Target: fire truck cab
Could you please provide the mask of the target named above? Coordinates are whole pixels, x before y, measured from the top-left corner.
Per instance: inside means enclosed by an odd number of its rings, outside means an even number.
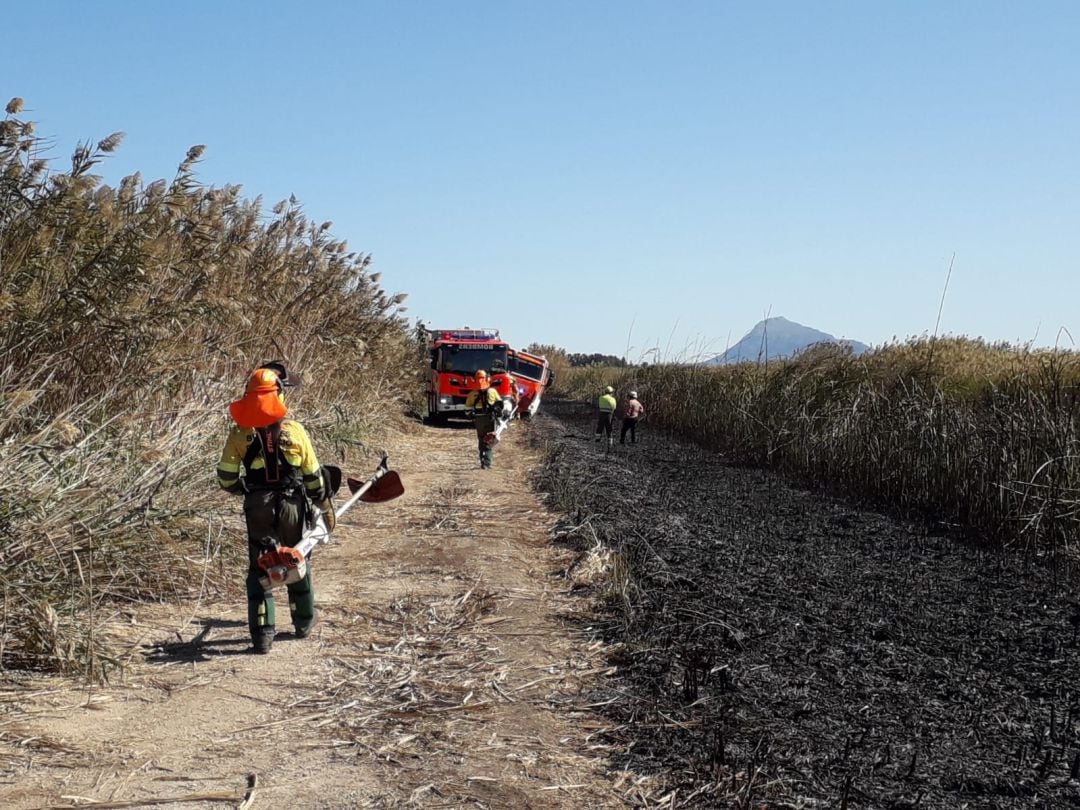
[[[517,384],[519,393],[518,412],[524,418],[532,418],[539,408],[542,395],[554,379],[546,358],[517,350],[511,350],[509,357],[509,371]]]
[[[482,369],[492,376],[507,373],[510,348],[501,338],[497,329],[475,329],[465,327],[460,328],[428,330],[429,373],[428,396],[428,414],[430,422],[441,423],[454,416],[464,417],[466,398],[470,392],[477,389],[476,372]]]

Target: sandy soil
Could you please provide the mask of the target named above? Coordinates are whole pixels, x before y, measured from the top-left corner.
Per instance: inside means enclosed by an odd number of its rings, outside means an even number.
[[[586,706],[586,695],[611,674],[602,644],[589,636],[585,601],[570,595],[572,556],[549,541],[555,519],[528,488],[528,473],[539,461],[517,424],[500,446],[492,472],[477,469],[472,429],[422,428],[389,450],[408,492],[391,504],[363,505],[343,518],[332,544],[317,550],[314,565],[320,622],[311,638],[302,641],[280,633],[270,656],[250,655],[239,570],[235,600],[182,606],[179,610],[147,605],[127,614],[125,632],[141,649],[121,683],[87,689],[53,678],[4,682],[0,723],[0,806],[7,808],[72,807],[252,807],[256,808],[439,807],[545,808],[625,806],[646,781],[609,768],[609,750],[595,740],[608,722]],[[376,462],[368,458],[347,471],[359,476]]]

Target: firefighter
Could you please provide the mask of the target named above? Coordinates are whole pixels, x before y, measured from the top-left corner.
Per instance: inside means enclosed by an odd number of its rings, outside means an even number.
[[[595,435],[595,441],[599,443],[605,434],[609,445],[613,444],[612,429],[612,423],[617,406],[617,402],[614,396],[614,389],[608,385],[598,399],[598,417]]]
[[[501,407],[501,398],[498,391],[491,384],[487,372],[480,369],[475,375],[479,387],[468,394],[466,401],[466,412],[474,414],[474,424],[477,434],[480,465],[482,469],[491,469],[495,444],[497,440],[495,436],[495,414]]]
[[[267,363],[257,368],[250,374],[244,396],[228,407],[235,423],[228,436],[217,469],[218,484],[227,492],[243,496],[248,540],[249,564],[246,582],[249,626],[254,652],[261,654],[269,653],[275,634],[275,603],[272,590],[261,585],[260,578],[266,575],[257,564],[258,557],[276,545],[293,546],[300,542],[306,524],[314,519],[315,509],[323,507],[328,496],[324,476],[307,432],[299,422],[285,418],[289,412],[284,402],[284,388],[289,385],[287,371],[281,363]],[[310,560],[305,578],[288,586],[289,608],[296,638],[306,638],[310,633],[316,617]]]
[[[628,393],[629,399],[623,412],[620,436],[620,443],[625,445],[627,433],[629,432],[631,445],[636,443],[636,425],[644,416],[645,411],[642,404],[638,399],[638,394],[635,390]]]

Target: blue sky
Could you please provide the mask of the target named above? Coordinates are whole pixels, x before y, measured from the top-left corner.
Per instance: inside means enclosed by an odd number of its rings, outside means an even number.
[[[389,291],[409,293],[409,314],[439,326],[496,326],[516,345],[539,342],[636,358],[654,346],[669,358],[721,352],[768,312],[871,344],[932,331],[950,259],[956,257],[942,319],[942,332],[1053,344],[1063,326],[1080,339],[1080,3],[1071,2],[543,2],[186,2],[36,2],[7,6],[0,60],[0,96],[20,96],[61,159],[77,141],[124,130],[128,139],[103,172],[110,182],[138,169],[147,180],[170,176],[190,145],[209,146],[199,176],[207,184],[239,183],[271,204],[294,193],[314,220],[328,220],[352,248],[371,253]]]

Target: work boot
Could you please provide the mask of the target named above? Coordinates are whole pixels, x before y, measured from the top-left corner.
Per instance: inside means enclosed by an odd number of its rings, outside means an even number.
[[[319,622],[319,618],[313,615],[310,619],[293,619],[293,634],[298,638],[306,638],[311,635],[311,631],[314,630],[315,622]]]
[[[270,652],[274,638],[274,627],[264,627],[261,632],[252,637],[253,651],[257,654],[263,655]]]

